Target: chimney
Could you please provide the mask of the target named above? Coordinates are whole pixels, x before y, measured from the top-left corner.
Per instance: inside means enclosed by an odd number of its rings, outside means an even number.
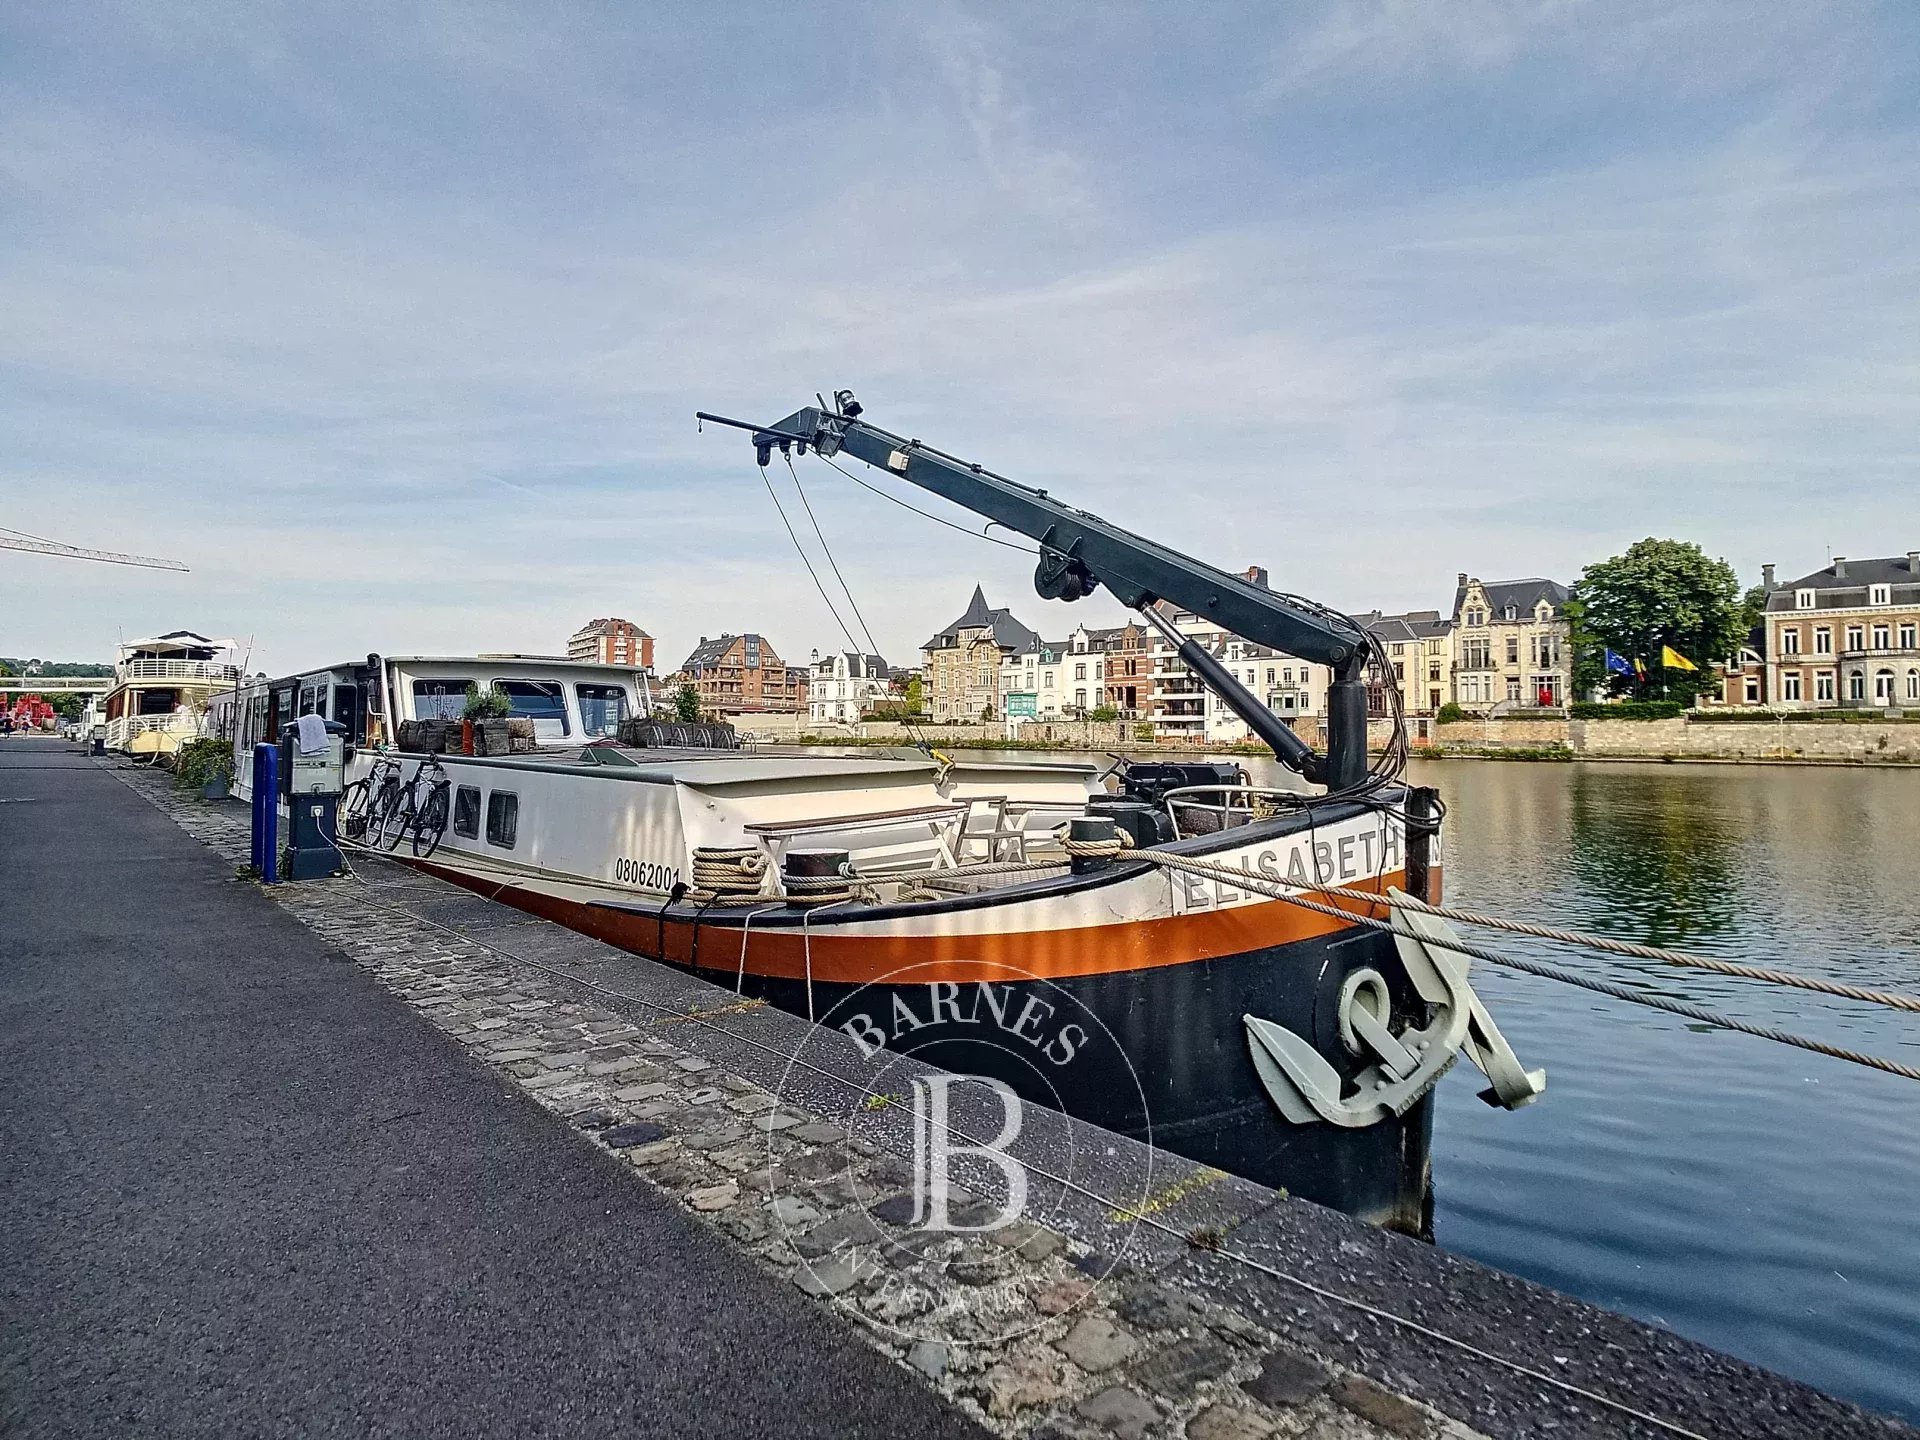
[[[1907,552],[1910,573],[1920,575],[1920,550]]]
[[[1835,578],[1846,578],[1847,574],[1846,565],[1846,557],[1837,555],[1833,557],[1831,568]]]
[[[1463,587],[1467,584],[1469,577],[1467,572],[1458,572],[1457,577],[1457,586]]]
[[[1776,588],[1775,571],[1775,565],[1771,563],[1762,565],[1763,588],[1770,591]]]

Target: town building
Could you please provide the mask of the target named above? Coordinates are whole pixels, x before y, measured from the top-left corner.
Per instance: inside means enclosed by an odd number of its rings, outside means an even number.
[[[933,721],[971,721],[998,718],[1005,714],[1007,658],[1032,651],[1037,654],[1043,645],[1038,634],[1015,618],[1008,609],[989,607],[982,589],[978,585],[964,614],[924,643],[924,704]]]
[[[1150,712],[1152,699],[1152,663],[1151,635],[1145,626],[1136,621],[1093,633],[1101,637],[1100,648],[1104,658],[1105,704],[1116,710],[1122,718],[1134,719]]]
[[[1003,711],[1009,718],[1028,717],[1047,719],[1079,718],[1112,703],[1107,688],[1108,648],[1126,630],[1143,631],[1137,626],[1096,629],[1080,626],[1063,641],[1047,641],[1036,636],[1034,645],[1004,658],[1002,679]]]
[[[1162,602],[1158,610],[1183,635],[1196,639],[1219,658],[1232,653],[1238,658],[1228,666],[1268,708],[1285,719],[1315,715],[1323,711],[1330,674],[1326,667],[1305,662],[1231,635],[1212,620]],[[1175,648],[1156,633],[1148,638],[1148,685],[1141,697],[1156,740],[1219,743],[1248,736],[1241,721],[1217,701],[1178,657]],[[1266,570],[1251,566],[1241,577],[1265,589],[1268,583]]]
[[[694,686],[704,711],[723,715],[772,712],[799,713],[808,709],[808,668],[787,665],[760,634],[726,635],[711,640],[704,636],[684,663],[676,681]]]
[[[654,640],[648,633],[622,617],[595,618],[571,636],[567,646],[567,659],[651,671],[654,663]]]
[[[1765,691],[1774,706],[1787,709],[1920,708],[1920,551],[1909,551],[1904,557],[1858,560],[1836,557],[1825,569],[1776,586],[1772,564],[1762,568],[1767,595],[1765,611]]]
[[[1393,671],[1393,686],[1400,691],[1403,713],[1410,716],[1433,715],[1452,697],[1453,665],[1452,622],[1433,609],[1389,615],[1376,611],[1352,617],[1381,642]],[[1366,675],[1369,714],[1377,717],[1388,714],[1385,677],[1371,664]]]
[[[823,657],[814,650],[807,692],[807,712],[811,721],[850,724],[858,721],[890,695],[891,669],[880,655],[838,652]]]
[[[1560,706],[1570,698],[1572,656],[1565,607],[1572,595],[1568,586],[1539,577],[1487,583],[1459,572],[1452,614],[1453,681],[1450,699],[1468,708]]]
[[[1323,712],[1331,675],[1330,668],[1305,662],[1268,647],[1225,634],[1209,646],[1225,668],[1271,711],[1286,721],[1309,718]],[[1202,739],[1211,744],[1232,744],[1258,739],[1239,716],[1210,690],[1202,689]]]

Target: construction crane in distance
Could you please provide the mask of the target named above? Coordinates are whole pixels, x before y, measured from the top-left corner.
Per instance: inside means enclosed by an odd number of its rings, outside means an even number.
[[[106,563],[183,572],[188,572],[190,567],[178,561],[74,546],[0,526],[0,549],[9,549]]]

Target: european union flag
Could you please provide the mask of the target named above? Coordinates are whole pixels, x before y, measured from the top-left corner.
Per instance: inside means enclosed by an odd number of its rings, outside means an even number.
[[[1634,675],[1634,668],[1626,658],[1619,655],[1609,649],[1604,649],[1604,668],[1609,672],[1625,675]]]

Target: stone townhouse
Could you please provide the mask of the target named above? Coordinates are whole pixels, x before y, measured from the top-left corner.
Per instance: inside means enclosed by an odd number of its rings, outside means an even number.
[[[1452,696],[1453,668],[1453,623],[1434,609],[1389,615],[1376,611],[1352,617],[1383,643],[1393,674],[1392,685],[1400,691],[1403,712],[1409,716],[1434,715]],[[1386,702],[1387,678],[1370,664],[1367,674],[1369,715],[1384,716],[1389,712]]]
[[[1774,705],[1787,709],[1892,708],[1920,709],[1920,551],[1909,551],[1904,557],[1860,560],[1837,557],[1825,569],[1776,586],[1773,565],[1765,565],[1766,691]]]
[[[989,607],[981,587],[977,586],[965,613],[924,643],[924,706],[935,721],[975,721],[1005,715],[1007,658],[1041,650],[1040,635],[1017,620],[1007,608]]]
[[[1105,704],[1115,709],[1123,718],[1132,719],[1149,713],[1152,705],[1152,672],[1153,666],[1150,631],[1137,621],[1089,633],[1098,639],[1104,662]]]
[[[807,713],[811,721],[849,724],[857,722],[876,705],[889,698],[892,671],[883,658],[877,655],[838,651],[823,658],[816,649],[813,653],[807,692]]]
[[[805,666],[788,666],[761,635],[751,633],[740,635],[727,634],[712,640],[705,637],[685,661],[676,680],[694,686],[704,711],[723,715],[772,712],[799,713],[807,711],[808,672]]]
[[[1002,688],[1006,714],[1053,718],[1081,716],[1107,705],[1124,712],[1137,705],[1147,686],[1150,657],[1145,644],[1145,626],[1133,624],[1107,628],[1078,627],[1063,641],[1036,640],[1035,646],[1004,658]]]
[[[1572,699],[1572,657],[1565,606],[1572,594],[1568,586],[1539,577],[1486,583],[1463,572],[1458,575],[1452,618],[1453,701],[1469,708],[1559,706]]]

